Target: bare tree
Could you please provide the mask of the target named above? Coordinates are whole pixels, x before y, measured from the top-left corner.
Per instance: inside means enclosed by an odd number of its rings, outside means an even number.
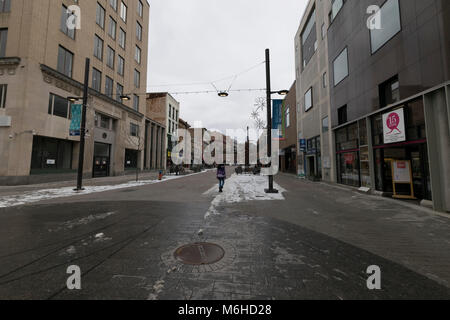
[[[251,117],[254,121],[256,129],[264,129],[266,126],[266,122],[264,119],[264,112],[266,108],[267,104],[266,102],[266,98],[262,97],[258,97],[255,101],[254,108],[251,114]]]

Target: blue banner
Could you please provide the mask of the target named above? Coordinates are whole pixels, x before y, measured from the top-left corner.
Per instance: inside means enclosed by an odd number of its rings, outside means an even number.
[[[273,100],[272,115],[272,129],[278,129],[279,131],[279,136],[275,138],[281,139],[284,137],[283,132],[284,132],[283,123],[283,117],[284,109],[283,111],[284,100]]]
[[[69,132],[70,132],[70,136],[80,136],[81,126],[82,109],[82,105],[80,104],[73,104],[71,107],[71,120]]]

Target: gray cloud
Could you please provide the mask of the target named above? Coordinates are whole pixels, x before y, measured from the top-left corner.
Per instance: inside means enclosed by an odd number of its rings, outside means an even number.
[[[151,2],[148,86],[150,91],[167,91],[172,92],[214,90],[211,85],[153,87],[162,84],[171,84],[207,82],[233,75],[256,65],[264,60],[264,49],[271,48],[272,89],[289,89],[295,79],[294,38],[307,0],[153,0]],[[215,94],[176,95],[175,97],[181,104],[181,117],[192,124],[196,121],[202,121],[205,127],[223,130],[230,128],[244,128],[248,125],[254,127],[250,116],[256,97],[264,96],[264,92],[232,92],[228,98],[220,98]],[[259,67],[239,77],[233,85],[233,89],[265,88],[265,69],[263,64]],[[216,83],[219,90],[225,90],[232,84],[231,79]]]

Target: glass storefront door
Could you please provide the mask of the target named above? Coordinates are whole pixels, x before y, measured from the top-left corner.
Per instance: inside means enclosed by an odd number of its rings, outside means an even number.
[[[99,143],[95,143],[94,150],[93,178],[106,177],[110,175],[110,156],[111,146],[107,144]]]

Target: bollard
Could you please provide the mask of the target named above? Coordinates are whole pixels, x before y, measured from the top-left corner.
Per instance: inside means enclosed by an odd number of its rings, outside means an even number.
[[[162,169],[159,173],[159,178],[157,178],[161,181],[163,177],[163,174]]]

